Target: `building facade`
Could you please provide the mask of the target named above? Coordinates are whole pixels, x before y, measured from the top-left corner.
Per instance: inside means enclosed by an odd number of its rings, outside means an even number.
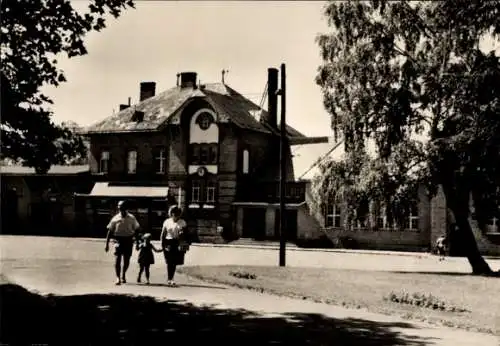
[[[226,242],[241,238],[260,240],[278,239],[280,234],[279,181],[279,157],[280,141],[277,106],[278,69],[268,69],[268,101],[267,112],[224,83],[197,84],[197,73],[187,72],[177,75],[177,86],[157,94],[155,82],[140,83],[139,102],[133,105],[120,105],[119,112],[87,128],[84,133],[89,143],[88,166],[55,166],[45,175],[36,174],[33,169],[15,166],[1,166],[2,233],[54,234],[97,237],[104,237],[110,217],[115,214],[117,201],[126,199],[144,229],[158,239],[169,205],[180,205],[189,226],[202,242]],[[298,244],[323,245],[388,250],[426,251],[431,249],[438,236],[447,232],[450,225],[445,199],[441,191],[430,200],[424,188],[420,189],[410,214],[402,225],[391,224],[380,210],[347,228],[345,220],[348,206],[342,200],[319,208],[311,193],[311,179],[318,173],[317,164],[325,157],[341,158],[343,148],[326,137],[308,137],[287,125],[286,152],[287,179],[285,193],[287,239]],[[480,250],[485,254],[500,255],[500,220],[492,218],[486,230],[480,231],[472,217],[471,221]]]
[[[85,165],[78,166],[54,166],[45,174],[37,174],[33,168],[17,166],[0,166],[1,180],[1,190],[2,234],[24,234],[69,236],[76,235],[75,231],[74,194],[88,192],[93,185],[89,173],[89,167]]]
[[[399,225],[395,223],[390,223],[383,208],[372,203],[370,210],[365,217],[352,223],[350,227],[346,227],[346,218],[348,205],[341,200],[318,208],[310,192],[313,177],[318,173],[318,163],[324,158],[340,159],[343,154],[343,146],[336,143],[318,143],[300,146],[294,152],[293,162],[297,178],[302,179],[307,182],[305,203],[299,208],[298,225],[300,239],[312,241],[323,238],[337,246],[379,250],[426,251],[433,249],[436,239],[443,234],[450,234],[451,223],[443,192],[439,188],[437,195],[430,198],[424,186],[420,187],[408,217]],[[500,216],[491,218],[484,230],[480,230],[474,218],[472,211],[470,220],[479,249],[485,255],[500,255]],[[450,249],[453,254],[461,255],[460,250]]]
[[[89,159],[90,173],[96,184],[90,193],[76,195],[78,217],[90,229],[104,229],[106,222],[114,212],[117,200],[124,199],[129,201],[142,226],[158,237],[169,205],[176,204],[181,206],[189,226],[196,231],[201,241],[225,241],[241,237],[262,238],[276,234],[275,227],[276,206],[279,201],[279,156],[280,140],[277,116],[277,102],[278,70],[271,68],[268,72],[268,112],[262,109],[224,83],[197,84],[197,73],[189,72],[178,74],[176,87],[157,94],[153,82],[141,82],[139,103],[135,105],[120,105],[120,112],[88,128],[85,133],[90,143]],[[294,182],[294,176],[290,146],[298,142],[316,141],[321,139],[307,137],[287,125],[286,159],[288,168],[287,207],[294,210],[305,201],[305,182]],[[295,222],[293,234],[299,233]]]

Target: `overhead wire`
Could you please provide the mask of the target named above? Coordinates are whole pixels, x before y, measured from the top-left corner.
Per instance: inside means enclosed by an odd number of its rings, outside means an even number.
[[[301,179],[314,168],[318,165],[322,163],[339,145],[343,143],[343,140],[340,140],[332,146],[332,147],[329,151],[319,158],[297,179],[299,180]]]

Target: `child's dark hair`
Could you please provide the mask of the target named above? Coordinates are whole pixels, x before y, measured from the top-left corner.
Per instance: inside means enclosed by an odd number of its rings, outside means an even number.
[[[169,216],[180,216],[181,214],[181,210],[178,206],[174,205],[169,208],[169,213],[168,211]]]

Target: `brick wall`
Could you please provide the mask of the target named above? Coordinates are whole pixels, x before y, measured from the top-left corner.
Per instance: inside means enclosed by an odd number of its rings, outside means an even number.
[[[343,228],[336,228],[326,229],[329,238],[333,240],[343,237],[350,237],[355,239],[360,248],[366,249],[387,250],[396,250],[419,251],[427,250],[426,244],[423,244],[418,231],[383,230],[357,229],[350,230]]]
[[[443,191],[441,187],[439,187],[436,195],[432,198],[430,206],[430,221],[431,225],[430,244],[433,245],[436,243],[437,238],[443,234],[447,232],[447,220],[448,216],[445,196]]]
[[[360,247],[370,249],[384,249],[389,250],[393,249],[422,250],[427,249],[430,244],[431,223],[430,202],[424,187],[419,188],[419,230],[373,230],[368,228],[354,229],[350,230],[345,227],[345,218],[348,206],[346,203],[340,203],[341,210],[340,217],[341,228],[325,228],[325,217],[322,210],[318,209],[311,193],[311,184],[306,184],[306,205],[300,208],[298,216],[299,234],[299,238],[308,240],[317,239],[325,233],[332,241],[336,242],[341,237],[350,237],[356,240]]]
[[[189,125],[189,116],[200,107],[207,107],[207,104],[198,102],[190,104],[184,108],[181,117],[181,124],[176,126],[165,126],[162,132],[118,134],[91,135],[89,161],[91,172],[97,173],[100,154],[102,150],[109,150],[111,156],[110,173],[105,176],[96,176],[98,180],[118,181],[171,182],[175,181],[176,187],[181,186],[187,191],[187,164]],[[236,198],[238,184],[254,183],[258,180],[271,181],[279,179],[279,138],[263,133],[236,128],[232,123],[225,124],[219,124],[220,143],[219,148],[218,189],[217,194],[218,206],[210,223],[192,225],[196,227],[202,229],[205,234],[216,234],[217,226],[223,226],[225,231],[236,233],[236,214],[232,204]],[[156,175],[154,171],[152,151],[156,146],[164,146],[167,151],[167,174],[160,176]],[[137,149],[138,156],[137,173],[129,176],[125,173],[127,168],[126,153],[128,149]],[[250,154],[250,174],[243,176],[242,171],[242,153],[244,149],[248,149]],[[289,180],[293,180],[293,166],[289,163],[290,170],[287,174]],[[291,152],[288,146],[287,151],[287,159],[291,164]]]
[[[23,229],[27,228],[29,224],[28,220],[29,216],[29,210],[31,202],[31,192],[23,177],[21,176],[6,176],[2,175],[0,180],[1,182],[1,189],[2,195],[6,193],[9,189],[15,189],[18,197],[18,206],[17,204],[19,226]]]
[[[324,222],[323,218],[319,219],[311,216],[312,212],[307,204],[302,206],[298,210],[297,216],[298,234],[298,239],[305,240],[313,240],[320,239],[324,233],[322,229]]]
[[[169,131],[159,133],[144,133],[112,134],[92,135],[90,139],[89,164],[91,173],[98,173],[99,169],[99,160],[101,152],[105,150],[109,150],[111,157],[109,172],[111,177],[121,177],[126,173],[127,165],[127,150],[137,150],[137,172],[136,176],[147,175],[155,176],[152,152],[155,147],[160,146],[164,147],[167,151],[167,162],[176,161],[171,157],[171,151],[168,146],[169,140],[173,143],[172,147],[177,148],[178,137],[173,137],[169,136]],[[176,167],[174,163],[172,166]]]
[[[17,230],[5,230],[5,232],[11,232],[27,234],[62,235],[68,236],[73,234],[75,216],[74,201],[73,199],[74,193],[88,193],[93,185],[88,174],[76,175],[54,176],[50,175],[42,176],[28,174],[21,176],[1,176],[2,192],[15,187],[17,194]],[[35,220],[32,215],[38,215]],[[47,192],[50,187],[51,192]]]
[[[280,153],[280,142],[279,137],[271,136],[270,134],[246,131],[240,135],[241,140],[240,145],[241,150],[248,147],[250,154],[250,173],[255,175],[260,181],[274,181],[279,180],[280,173],[280,165],[279,161]],[[291,154],[291,149],[289,145],[286,149],[287,170],[287,180],[294,181],[294,175]],[[238,161],[241,168],[241,153]]]
[[[181,127],[175,126],[171,126],[167,128],[168,134],[167,139],[169,144],[168,147],[168,175],[183,175],[187,174],[188,133],[189,133],[185,126]]]
[[[230,124],[219,124],[219,173],[224,174],[236,174],[239,166],[239,160],[241,159],[239,154],[238,137],[238,131]]]

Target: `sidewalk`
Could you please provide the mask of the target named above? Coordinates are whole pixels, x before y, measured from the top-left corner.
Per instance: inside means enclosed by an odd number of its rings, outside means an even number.
[[[335,248],[302,248],[293,243],[286,243],[286,251],[315,252],[340,253],[367,254],[391,256],[404,256],[419,257],[434,256],[426,252],[391,251],[383,250],[359,250]],[[222,244],[214,243],[195,243],[191,245],[194,247],[230,248],[254,249],[263,250],[279,250],[279,243],[264,241],[255,242],[241,243],[226,243]],[[105,239],[93,238],[78,238],[87,241],[103,242]],[[159,244],[159,241],[153,241],[154,244]]]
[[[254,312],[260,315],[260,319],[280,318],[281,321],[300,317],[316,320],[311,325],[329,322],[331,327],[323,327],[322,336],[326,333],[339,333],[335,328],[345,328],[343,337],[348,338],[351,332],[357,345],[430,345],[469,346],[473,345],[490,346],[499,346],[499,341],[497,337],[490,335],[440,327],[433,327],[423,323],[405,321],[399,318],[371,313],[360,310],[353,310],[306,301],[284,298],[235,289],[219,285],[208,284],[180,275],[178,278],[179,288],[168,288],[160,284],[148,286],[129,284],[118,286],[113,286],[110,263],[76,262],[61,263],[55,260],[21,260],[2,263],[2,273],[12,282],[20,285],[31,291],[35,291],[45,294],[72,295],[95,294],[121,294],[146,295],[162,300],[166,299],[180,301],[202,309],[213,309],[228,311],[242,310]],[[157,265],[152,272],[153,282],[163,282],[163,269]],[[297,332],[297,325],[290,328],[303,337],[309,333],[309,329]],[[382,327],[384,336],[392,335],[392,341],[374,340],[381,337]],[[136,272],[135,268],[131,268],[130,278],[134,278]],[[272,337],[285,337],[275,331]],[[327,344],[337,344],[333,339]],[[325,344],[324,340],[316,344]]]

